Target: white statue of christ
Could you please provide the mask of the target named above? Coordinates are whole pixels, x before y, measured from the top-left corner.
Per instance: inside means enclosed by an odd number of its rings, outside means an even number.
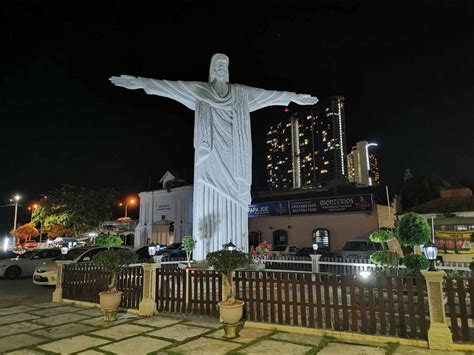
[[[229,83],[228,58],[225,54],[213,54],[210,65],[209,82],[160,80],[124,75],[109,78],[113,84],[129,89],[143,89],[146,93],[170,98],[179,102],[195,112],[194,146],[195,152],[194,186],[193,199],[193,234],[198,242],[193,254],[194,260],[204,260],[208,252],[222,249],[223,245],[231,241],[240,249],[248,252],[248,207],[251,202],[251,175],[252,157],[250,112],[269,106],[280,105],[285,106],[292,102],[302,105],[312,105],[317,103],[318,99],[309,95],[291,92],[267,90]]]

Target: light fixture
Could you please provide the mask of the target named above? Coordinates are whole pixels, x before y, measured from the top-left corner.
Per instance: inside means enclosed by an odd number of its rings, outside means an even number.
[[[156,249],[157,251],[156,245],[153,243],[149,245],[148,249],[148,253],[150,257],[153,257],[156,253]]]
[[[359,274],[363,279],[367,279],[371,276],[371,272],[367,270],[363,270],[359,272]]]
[[[69,248],[65,246],[66,247],[62,247],[61,249],[61,253],[62,255],[66,255],[68,253],[69,249]]]
[[[7,251],[9,242],[9,238],[7,237],[5,237],[3,245],[3,250],[6,251]]]
[[[431,242],[427,242],[422,248],[424,254],[428,260],[429,260],[430,264],[428,271],[436,271],[435,264],[436,258],[437,260],[438,249],[435,244]]]
[[[318,243],[314,243],[313,246],[313,250],[316,251],[318,250]]]
[[[232,251],[236,250],[236,247],[232,242],[231,240],[230,242],[224,245],[224,248],[227,250]]]

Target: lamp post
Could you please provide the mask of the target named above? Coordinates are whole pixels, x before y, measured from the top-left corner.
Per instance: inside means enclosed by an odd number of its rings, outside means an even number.
[[[429,271],[436,271],[435,264],[436,258],[437,260],[438,249],[436,245],[431,242],[427,242],[423,247],[422,249],[424,254],[429,261],[430,262],[430,266],[428,270]]]
[[[129,217],[128,216],[128,205],[131,204],[129,205],[134,205],[136,201],[135,199],[131,199],[125,203],[125,218]],[[123,203],[119,203],[119,205],[121,208],[124,204]]]
[[[224,248],[229,251],[233,251],[236,250],[236,245],[233,244],[231,240],[229,243],[225,244],[224,243]]]
[[[14,202],[15,204],[14,222],[13,231],[16,231],[17,222],[18,208],[19,201],[21,198],[17,193],[11,200],[10,198],[10,202]]]

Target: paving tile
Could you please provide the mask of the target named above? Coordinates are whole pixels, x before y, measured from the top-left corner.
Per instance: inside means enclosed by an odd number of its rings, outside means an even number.
[[[149,327],[141,326],[130,324],[123,324],[117,326],[108,328],[93,332],[91,334],[107,338],[111,338],[117,340],[128,337],[144,333],[155,329]]]
[[[94,350],[86,350],[88,351],[81,352],[76,355],[105,355],[103,354],[105,353]]]
[[[132,323],[136,324],[155,327],[160,328],[168,326],[182,322],[182,319],[170,318],[159,316],[156,316],[152,317],[144,318],[134,322]]]
[[[14,306],[16,307],[1,308],[0,311],[0,316],[13,314],[16,313],[27,312],[33,310],[37,310],[36,308],[29,306]]]
[[[330,343],[318,352],[318,355],[331,355],[335,354],[354,355],[385,355],[386,351],[385,349],[373,347],[357,345],[353,344],[335,343]]]
[[[30,331],[39,329],[45,327],[43,326],[38,324],[27,322],[22,322],[18,323],[8,324],[0,326],[0,337],[22,333],[30,332]]]
[[[84,315],[81,315],[73,313],[67,313],[65,314],[61,314],[45,318],[42,318],[34,320],[35,323],[43,324],[51,326],[55,326],[68,323],[77,322],[77,321],[87,319],[88,317]]]
[[[311,347],[272,340],[263,340],[265,341],[258,342],[240,351],[244,354],[254,355],[269,354],[290,354],[294,355],[305,354],[311,349]]]
[[[0,325],[9,324],[15,323],[28,320],[32,320],[40,318],[41,317],[25,313],[18,313],[16,314],[12,314],[0,317]]]
[[[161,337],[171,339],[178,341],[182,341],[192,337],[194,337],[210,331],[210,329],[199,327],[191,326],[187,324],[178,324],[169,327],[163,328],[147,334],[147,335]]]
[[[66,306],[66,304],[65,303],[51,302],[43,302],[45,303],[40,303],[32,305],[35,307],[42,308],[48,308],[55,307]]]
[[[33,311],[29,312],[30,314],[47,317],[48,316],[52,316],[65,313],[74,313],[80,310],[78,308],[70,306],[65,306],[61,307],[55,307],[38,310]]]
[[[172,343],[162,340],[148,337],[140,336],[131,338],[98,348],[102,350],[111,352],[115,354],[127,354],[140,355],[145,354],[156,351],[170,345]]]
[[[167,350],[174,352],[181,352],[187,354],[194,354],[198,355],[205,354],[219,355],[224,354],[237,348],[241,346],[240,344],[214,339],[203,337],[197,339],[179,346],[168,349]],[[266,350],[262,353],[267,353]]]
[[[94,317],[102,316],[103,314],[102,310],[99,308],[91,308],[87,309],[84,309],[77,312],[76,313],[89,316]]]
[[[194,319],[186,320],[186,324],[216,329],[221,327],[224,325],[217,320],[206,318],[202,319],[196,318],[198,319]]]
[[[0,345],[0,355],[7,351],[29,346],[44,342],[46,340],[43,338],[36,337],[32,335],[18,334],[1,338]]]
[[[315,336],[298,334],[290,333],[280,332],[275,334],[270,338],[274,339],[287,341],[291,342],[298,343],[315,346],[319,344],[322,338],[323,337]]]
[[[99,317],[84,320],[80,321],[80,323],[90,325],[96,327],[104,327],[102,328],[110,327],[129,322],[131,321],[131,319],[125,318],[117,320],[112,322],[108,322],[104,321],[103,316]]]
[[[453,355],[462,355],[465,353],[463,352],[451,351],[433,350],[414,347],[406,346],[398,346],[393,353],[393,355],[405,354],[408,355],[444,355],[448,354]]]
[[[259,338],[267,335],[271,333],[271,331],[259,329],[244,328],[239,331],[239,337],[231,339],[225,338],[225,334],[224,329],[219,330],[206,336],[218,339],[229,340],[241,343],[249,343],[254,341]]]
[[[47,353],[31,349],[21,349],[23,350],[18,350],[10,352],[8,352],[5,354],[12,355],[42,355]]]
[[[36,335],[42,336],[54,339],[59,339],[76,335],[82,333],[94,330],[96,329],[93,327],[78,323],[74,323],[72,324],[66,324],[59,326],[38,330],[31,333],[31,334]]]
[[[75,337],[59,340],[42,345],[38,346],[37,347],[43,350],[59,353],[65,353],[65,349],[67,349],[67,353],[72,353],[81,351],[90,348],[95,347],[106,344],[111,341],[105,339],[101,339],[84,335],[80,335]]]

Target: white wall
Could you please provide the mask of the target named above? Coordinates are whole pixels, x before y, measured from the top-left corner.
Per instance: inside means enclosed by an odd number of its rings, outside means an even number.
[[[146,245],[151,240],[152,228],[152,224],[161,220],[163,215],[166,220],[174,221],[174,229],[175,241],[180,241],[182,236],[188,234],[192,234],[192,207],[193,185],[185,186],[173,188],[169,193],[166,189],[160,190],[143,192],[139,193],[140,200],[139,223],[136,230],[135,237],[135,244],[136,248]]]

